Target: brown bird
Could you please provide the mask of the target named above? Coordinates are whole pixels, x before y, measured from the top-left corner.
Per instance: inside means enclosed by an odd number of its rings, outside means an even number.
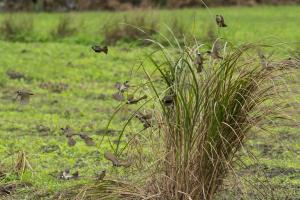
[[[77,171],[72,174],[70,173],[70,169],[65,169],[65,170],[59,173],[59,178],[65,180],[67,180],[79,178],[79,172]]]
[[[135,115],[136,118],[140,120],[139,121],[143,124],[145,130],[146,129],[152,127],[153,125],[151,120],[152,116],[151,114],[145,115],[143,113],[139,112],[138,111]]]
[[[119,160],[115,155],[110,152],[105,152],[104,155],[104,157],[108,160],[112,162],[113,166],[118,167],[122,167],[120,166],[127,167],[131,166],[132,162],[131,161]]]
[[[69,146],[71,147],[76,145],[76,141],[73,137],[75,134],[72,128],[68,125],[64,128],[61,128],[62,131],[67,139],[68,145]]]
[[[68,146],[72,147],[76,145],[76,140],[72,137],[67,137],[68,142]]]
[[[92,138],[86,135],[81,133],[82,134],[78,134],[81,139],[84,140],[85,144],[88,146],[95,146],[95,143]]]
[[[216,22],[219,27],[227,27],[227,26],[224,21],[224,17],[221,15],[216,15]]]
[[[74,136],[75,133],[74,132],[72,128],[68,125],[67,124],[65,128],[61,128],[61,130],[64,134],[66,137],[70,137]]]
[[[134,99],[133,95],[131,96],[129,96],[127,101],[126,104],[136,104],[140,101],[146,99],[147,99],[147,95],[145,95],[137,99]]]
[[[108,54],[108,47],[107,46],[101,47],[97,45],[93,45],[92,48],[96,53],[101,53],[102,52],[106,54]]]
[[[144,111],[144,113],[139,111],[138,112],[137,110],[136,115],[138,115],[142,118],[146,120],[154,118],[153,117],[153,116],[151,112],[149,111]]]
[[[258,54],[260,61],[262,67],[264,68],[268,68],[269,66],[268,67],[268,62],[266,57],[262,51],[263,50],[258,50]]]
[[[25,75],[22,73],[12,70],[8,70],[7,69],[6,74],[10,79],[26,79]]]
[[[97,173],[96,174],[96,180],[98,181],[102,181],[106,175],[106,170],[103,170]]]
[[[15,93],[17,93],[17,98],[23,106],[24,105],[25,105],[29,103],[30,101],[30,96],[35,95],[29,91],[23,90],[19,90]]]
[[[166,95],[162,100],[162,103],[163,101],[164,105],[169,106],[173,105],[174,101],[174,99],[175,95]]]
[[[194,63],[195,64],[197,68],[197,72],[200,73],[202,72],[204,67],[203,68],[204,59],[201,53],[197,53],[196,56]]]
[[[123,84],[119,82],[116,82],[115,84],[115,88],[118,89],[119,92],[123,93],[129,89],[130,85],[129,86],[129,81],[125,81]]]
[[[125,99],[123,93],[119,92],[117,92],[112,95],[113,99],[117,100],[118,101],[124,101]]]
[[[207,51],[208,54],[214,59],[223,59],[223,57],[219,55],[221,54],[219,52],[221,49],[221,44],[217,41],[216,41],[213,46],[212,51]]]
[[[112,162],[113,166],[118,166],[119,165],[119,161],[115,155],[110,152],[109,153],[108,151],[104,153],[104,157],[108,160]]]
[[[119,166],[126,167],[126,168],[131,166],[132,164],[132,162],[128,160],[129,161],[121,160],[120,159],[118,167]]]

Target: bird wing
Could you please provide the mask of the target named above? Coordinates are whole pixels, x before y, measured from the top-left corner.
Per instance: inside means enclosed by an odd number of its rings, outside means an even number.
[[[23,105],[27,105],[30,101],[30,96],[28,95],[22,95],[24,96],[20,96],[20,103]]]

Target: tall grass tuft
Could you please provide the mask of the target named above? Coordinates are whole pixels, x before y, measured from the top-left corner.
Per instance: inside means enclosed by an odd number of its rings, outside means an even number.
[[[105,24],[102,28],[102,32],[104,36],[104,42],[109,45],[115,44],[119,41],[128,42],[135,42],[139,41],[143,43],[145,41],[144,39],[148,38],[152,35],[155,34],[158,29],[155,17],[150,20],[144,15],[138,14],[133,17],[134,16],[124,16],[124,18],[115,20],[114,19],[112,23]]]
[[[19,18],[10,16],[3,19],[3,21],[1,23],[0,30],[1,34],[5,40],[14,41],[29,41],[33,32],[34,27],[32,18],[24,17],[26,18]]]
[[[56,27],[52,30],[51,34],[53,38],[58,39],[60,39],[74,35],[78,30],[77,28],[72,25],[72,18],[71,20],[70,16],[64,16],[60,18]]]
[[[159,43],[160,51],[153,54],[149,57],[156,70],[162,78],[159,82],[148,74],[148,79],[151,84],[151,87],[159,102],[161,112],[157,118],[163,143],[161,147],[163,158],[159,165],[160,170],[156,175],[154,179],[146,188],[150,194],[160,194],[156,199],[212,199],[222,184],[228,172],[232,170],[236,154],[243,146],[249,130],[272,113],[270,107],[266,107],[263,103],[272,98],[274,86],[270,82],[273,76],[283,68],[278,66],[267,68],[262,67],[258,59],[254,57],[256,46],[250,44],[231,49],[227,48],[222,60],[215,60],[208,58],[204,65],[204,71],[198,74],[194,63],[195,53],[199,50],[199,46],[169,51]],[[163,100],[166,95],[173,98],[173,103],[165,104]]]

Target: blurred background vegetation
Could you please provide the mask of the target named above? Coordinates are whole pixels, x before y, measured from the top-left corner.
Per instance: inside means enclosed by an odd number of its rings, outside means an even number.
[[[0,0],[0,10],[5,11],[61,11],[84,10],[129,10],[135,8],[163,7],[166,8],[178,8],[199,6],[200,7],[205,5],[212,6],[221,6],[238,5],[242,5],[253,6],[259,4],[270,4],[274,5],[285,4],[300,4],[300,0]]]

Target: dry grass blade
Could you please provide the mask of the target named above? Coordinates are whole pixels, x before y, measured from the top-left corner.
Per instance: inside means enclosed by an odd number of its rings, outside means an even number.
[[[27,169],[28,169],[32,171],[33,171],[33,170],[28,160],[25,152],[23,151],[19,152],[16,162],[15,167],[15,169],[16,173],[20,176],[22,176]]]
[[[61,200],[65,199],[84,200],[82,199],[105,200],[119,199],[130,200],[147,199],[145,194],[143,190],[128,183],[112,180],[104,180],[92,186],[86,186],[82,185],[76,186],[60,193],[56,195],[53,199]]]

